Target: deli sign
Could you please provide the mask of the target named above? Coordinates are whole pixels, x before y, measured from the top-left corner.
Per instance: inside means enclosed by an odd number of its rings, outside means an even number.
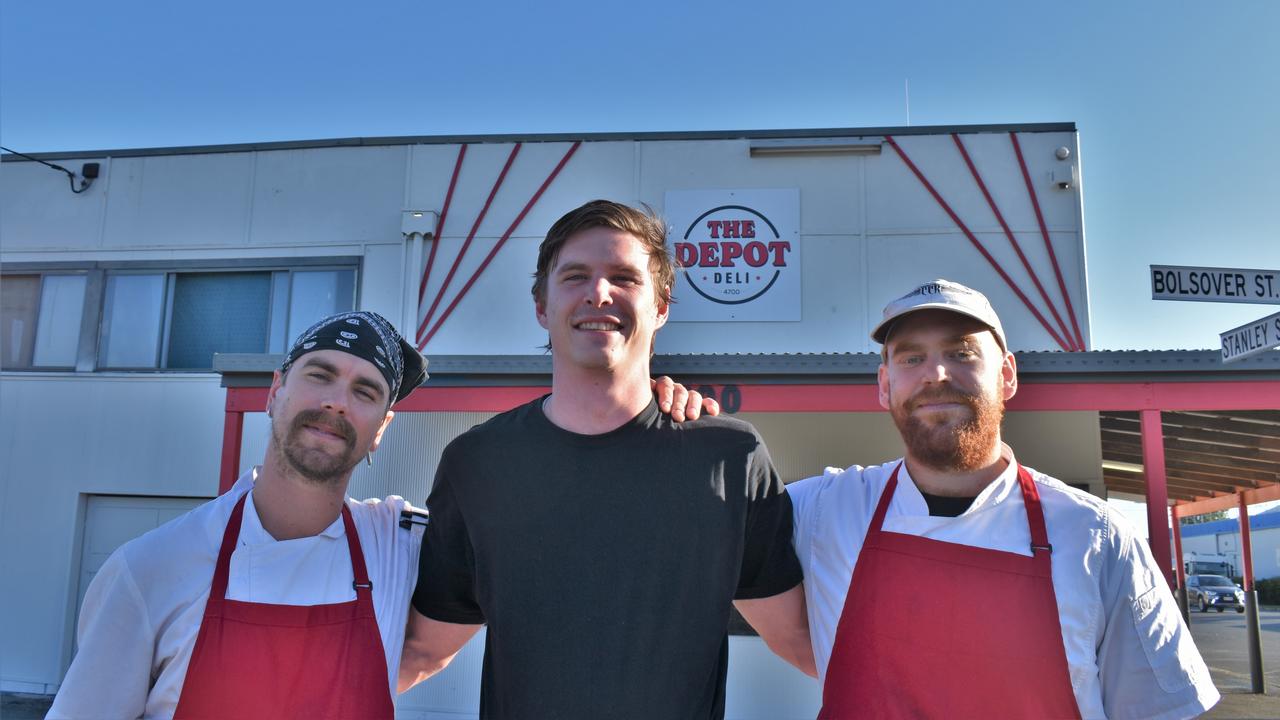
[[[665,195],[665,215],[672,228],[668,238],[675,258],[682,269],[673,294],[678,302],[671,311],[670,321],[795,321],[801,319],[801,282],[798,189],[674,190]]]

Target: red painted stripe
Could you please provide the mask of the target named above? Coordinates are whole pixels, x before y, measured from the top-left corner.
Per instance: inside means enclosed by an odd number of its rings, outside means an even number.
[[[562,158],[497,242],[472,275],[421,342],[419,349],[424,347],[440,328],[506,242],[511,236],[529,212],[581,145],[581,141],[574,142]]]
[[[1274,399],[1280,391],[1280,381],[1177,382],[1073,383],[1024,383],[1020,383],[1017,395],[1007,403],[1009,410],[1049,411],[1156,410],[1175,411],[1229,410],[1262,410],[1275,409]]]
[[[1083,346],[1073,344],[1069,330],[1056,309],[1055,303],[1051,300],[1003,216],[990,193],[958,134],[953,133],[952,138],[983,195],[1010,243],[1056,322],[1058,328],[1071,346],[1071,350],[1083,350]]]
[[[1008,405],[1009,411],[1059,412],[1068,411],[1142,411],[1267,410],[1274,409],[1273,398],[1280,394],[1280,381],[1192,382],[1038,383],[1023,381]],[[740,412],[883,412],[878,400],[878,390],[875,384],[796,384],[753,383],[736,385],[741,399]],[[549,391],[549,377],[545,385],[527,386],[420,387],[394,408],[398,412],[433,411],[461,411],[494,412],[509,409]],[[227,388],[227,413],[263,412],[269,388]],[[715,378],[685,378],[681,381],[688,387],[710,384],[719,391],[724,385]]]
[[[461,144],[441,211],[439,221],[431,247],[427,264],[421,279],[418,300],[418,306],[420,311],[429,278],[443,233],[451,202],[463,162],[468,146],[467,144]],[[420,327],[418,333],[422,332]]]
[[[1075,335],[1076,344],[1083,350],[1085,344],[1077,321],[1076,315],[1059,266],[1032,182],[1015,132],[1009,132],[1010,137],[1034,210],[1044,242],[1054,270],[1060,291],[1062,293]]]
[[[459,252],[455,257],[443,283],[436,295],[428,311],[421,322],[415,336],[421,337],[423,331],[430,321],[476,234],[493,201],[523,144],[516,142],[513,147],[486,200],[475,220],[472,227]],[[419,342],[419,350],[427,343],[425,339]]]
[[[962,221],[891,136],[885,135],[885,139],[901,158],[971,243],[987,261],[1063,350],[1070,351],[1070,346],[1059,336],[1035,307]]]

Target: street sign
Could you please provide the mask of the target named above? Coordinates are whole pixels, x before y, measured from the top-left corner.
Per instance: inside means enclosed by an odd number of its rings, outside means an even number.
[[[1280,270],[1150,265],[1151,277],[1152,299],[1157,300],[1269,304],[1280,304]]]
[[[1279,312],[1220,334],[1223,363],[1231,362],[1263,352],[1280,345],[1280,312]]]

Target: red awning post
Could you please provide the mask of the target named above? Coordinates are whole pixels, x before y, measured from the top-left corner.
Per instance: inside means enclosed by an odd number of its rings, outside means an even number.
[[[1160,410],[1141,410],[1140,415],[1141,439],[1147,493],[1146,497],[1148,522],[1149,545],[1158,567],[1162,569],[1171,588],[1175,587],[1173,578],[1169,536],[1170,532],[1168,498],[1161,414]]]
[[[1176,587],[1175,594],[1185,622],[1190,625],[1190,610],[1187,598],[1186,585],[1186,566],[1183,560],[1182,540],[1180,531],[1181,517],[1178,504],[1171,507],[1173,535]]]
[[[1241,571],[1243,579],[1243,589],[1247,592],[1254,590],[1253,566],[1252,559],[1250,522],[1247,503],[1243,493],[1237,493],[1241,539]]]
[[[221,463],[219,478],[219,495],[229,490],[236,481],[239,471],[243,425],[244,421],[244,411],[232,408],[230,389],[228,392],[228,401],[225,413]]]
[[[1251,692],[1259,694],[1265,693],[1265,679],[1262,660],[1260,626],[1258,610],[1257,595],[1254,585],[1251,545],[1251,535],[1247,501],[1243,493],[1237,494],[1241,537],[1241,554],[1247,630],[1251,681]]]

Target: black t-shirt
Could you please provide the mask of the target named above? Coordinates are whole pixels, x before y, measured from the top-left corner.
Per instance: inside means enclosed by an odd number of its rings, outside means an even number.
[[[507,718],[723,718],[728,639],[726,629],[732,600],[770,597],[800,584],[802,574],[792,546],[792,506],[761,439],[749,424],[730,418],[706,418],[677,425],[651,403],[640,415],[616,430],[600,435],[578,435],[555,426],[542,414],[541,399],[502,414],[456,438],[444,451],[427,505],[431,516],[424,539],[414,606],[426,616],[449,623],[488,623],[481,692],[480,716]]]
[[[960,497],[935,495],[920,491],[926,502],[931,516],[948,517],[957,517],[963,514],[973,504],[977,496],[964,496]]]

